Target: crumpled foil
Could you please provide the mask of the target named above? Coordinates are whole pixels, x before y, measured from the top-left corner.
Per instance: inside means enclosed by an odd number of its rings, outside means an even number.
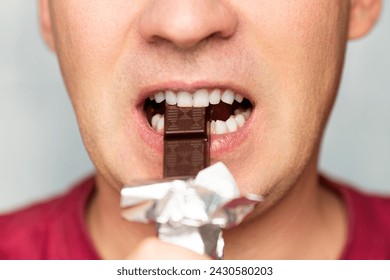
[[[196,177],[182,180],[163,181],[140,186],[125,186],[121,191],[121,198],[122,216],[125,220],[146,223],[156,223],[158,237],[163,241],[184,247],[201,254],[206,254],[216,259],[223,259],[224,240],[222,234],[222,229],[232,228],[240,223],[254,208],[257,203],[263,200],[262,196],[251,194],[241,196],[237,187],[234,177],[223,163],[219,162],[199,172]]]

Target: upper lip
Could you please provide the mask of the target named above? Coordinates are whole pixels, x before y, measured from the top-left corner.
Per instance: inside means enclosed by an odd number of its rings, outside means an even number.
[[[158,92],[162,91],[171,90],[176,92],[183,91],[194,92],[199,89],[216,89],[214,88],[223,89],[230,89],[236,93],[240,94],[240,95],[249,100],[254,104],[252,99],[248,91],[243,87],[237,85],[233,83],[219,82],[203,81],[199,81],[190,83],[179,81],[173,81],[169,82],[164,82],[149,86],[144,87],[140,92],[136,104],[142,105],[147,98]]]

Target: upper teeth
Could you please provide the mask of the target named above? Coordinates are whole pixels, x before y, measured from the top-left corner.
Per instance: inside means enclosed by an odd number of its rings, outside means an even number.
[[[165,91],[161,91],[157,93],[150,97],[151,100],[155,100],[155,102],[160,103],[165,100],[169,105],[176,105],[180,107],[206,107],[210,104],[214,105],[219,104],[221,100],[225,103],[229,104],[233,104],[234,100],[240,103],[243,101],[243,97],[239,94],[235,93],[230,89],[222,90],[218,89],[214,89],[210,91],[206,89],[198,89],[192,94],[187,91],[182,91],[176,92],[169,90]]]

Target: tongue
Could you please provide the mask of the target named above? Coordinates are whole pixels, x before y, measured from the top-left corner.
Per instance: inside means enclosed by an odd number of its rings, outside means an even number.
[[[220,102],[219,104],[215,105],[210,105],[211,119],[212,120],[220,120],[225,121],[229,119],[232,114],[234,114],[234,110],[238,108],[238,103],[236,102],[235,101],[232,105],[224,103],[225,102]]]

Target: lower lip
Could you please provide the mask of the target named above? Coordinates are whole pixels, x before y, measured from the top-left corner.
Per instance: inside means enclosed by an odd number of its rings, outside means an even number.
[[[245,125],[234,133],[222,134],[218,135],[214,134],[210,135],[211,137],[211,142],[210,153],[212,159],[240,147],[241,144],[247,139],[252,126],[255,115],[255,110],[252,110],[251,116],[245,123]],[[136,121],[136,126],[139,134],[141,138],[151,149],[160,154],[163,154],[163,149],[164,135],[157,132],[150,126],[144,113],[143,106],[138,106],[132,114]]]

